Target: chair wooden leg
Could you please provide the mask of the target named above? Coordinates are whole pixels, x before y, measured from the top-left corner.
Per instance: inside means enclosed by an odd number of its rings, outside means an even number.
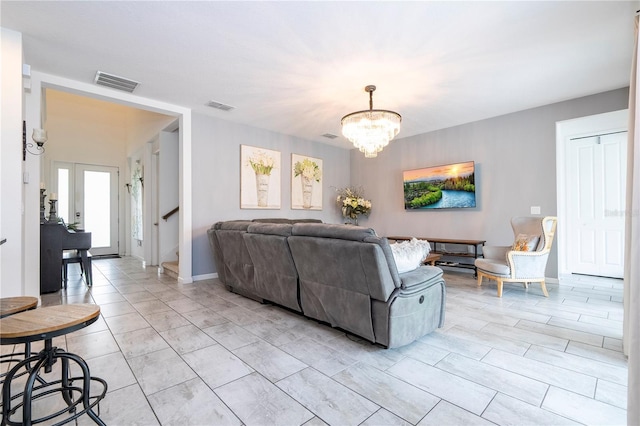
[[[549,297],[549,296],[544,279],[542,282],[541,280],[541,286],[543,293],[545,297]]]
[[[477,272],[477,286],[480,287],[482,283],[483,276],[482,272]]]
[[[497,295],[500,299],[502,297],[503,287],[503,283],[502,279],[498,278],[497,281]]]

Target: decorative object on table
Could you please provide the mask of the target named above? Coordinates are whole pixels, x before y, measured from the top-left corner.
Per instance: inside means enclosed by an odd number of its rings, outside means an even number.
[[[369,110],[358,111],[345,115],[341,121],[343,135],[353,143],[355,147],[365,154],[365,158],[373,158],[399,133],[402,117],[397,112],[386,110],[374,110],[372,97],[373,93],[376,89],[376,85],[369,85],[365,87],[365,91],[369,93]]]
[[[26,153],[28,152],[33,155],[42,155],[45,151],[44,147],[44,143],[48,140],[48,136],[47,131],[41,128],[34,128],[32,134],[32,140],[36,143],[35,147],[33,143],[27,143],[26,132],[26,123],[27,122],[23,121],[23,161],[26,161]],[[31,150],[35,148],[35,152]]]
[[[322,188],[322,171],[323,165],[321,159],[296,154],[292,154],[291,167],[292,171],[291,186],[291,209],[321,210],[323,193]]]
[[[372,203],[364,198],[364,190],[360,187],[355,188],[353,187],[347,187],[337,190],[338,194],[336,202],[341,209],[343,217],[348,218],[353,225],[358,225],[358,216],[363,215],[367,216],[371,213]]]
[[[442,165],[406,171],[403,172],[404,196],[405,210],[441,209],[460,208],[476,208],[475,181],[475,163],[471,161],[454,164]]]
[[[45,213],[45,203],[46,193],[45,195],[46,189],[44,188],[44,184],[41,184],[40,191],[40,223],[45,223],[47,219],[46,220]]]
[[[241,195],[240,193],[241,208],[250,209],[256,208],[261,209],[280,209],[281,190],[280,186],[281,180],[281,153],[277,151],[245,145],[241,145]]]
[[[49,205],[50,203],[50,208],[48,220],[48,223],[58,223],[59,220],[57,216],[56,204],[58,200],[57,199],[57,194],[53,192],[50,196]]]

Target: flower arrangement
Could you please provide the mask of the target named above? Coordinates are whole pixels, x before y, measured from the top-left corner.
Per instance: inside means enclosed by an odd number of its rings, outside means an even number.
[[[357,225],[357,219],[359,215],[369,216],[372,206],[371,201],[364,199],[364,192],[362,188],[356,188],[348,187],[337,190],[338,194],[336,201],[342,212],[343,217],[355,220]]]
[[[275,164],[274,158],[268,155],[265,151],[257,150],[253,156],[249,157],[249,163],[252,168],[257,175],[270,175],[273,168],[274,168]]]
[[[306,179],[312,179],[316,181],[316,182],[320,182],[322,176],[322,172],[317,164],[313,161],[306,157],[303,161],[299,161],[295,163],[294,168],[294,177],[301,175]]]

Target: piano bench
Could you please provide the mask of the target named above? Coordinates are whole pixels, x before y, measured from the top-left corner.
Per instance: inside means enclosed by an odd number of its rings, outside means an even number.
[[[80,249],[78,250],[67,250],[63,251],[62,261],[63,275],[63,287],[66,288],[68,279],[68,264],[80,263],[81,273],[85,275],[85,280],[88,286],[92,286],[92,267],[91,262],[92,254],[87,250]]]

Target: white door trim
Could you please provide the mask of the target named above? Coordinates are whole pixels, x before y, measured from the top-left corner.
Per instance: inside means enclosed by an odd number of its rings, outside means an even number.
[[[586,136],[596,133],[605,133],[628,130],[628,109],[562,121],[556,123],[556,165],[557,187],[557,208],[558,226],[556,231],[558,252],[558,277],[570,274],[569,267],[569,243],[566,228],[563,224],[567,223],[568,217],[567,211],[566,172],[566,145],[571,138]]]

